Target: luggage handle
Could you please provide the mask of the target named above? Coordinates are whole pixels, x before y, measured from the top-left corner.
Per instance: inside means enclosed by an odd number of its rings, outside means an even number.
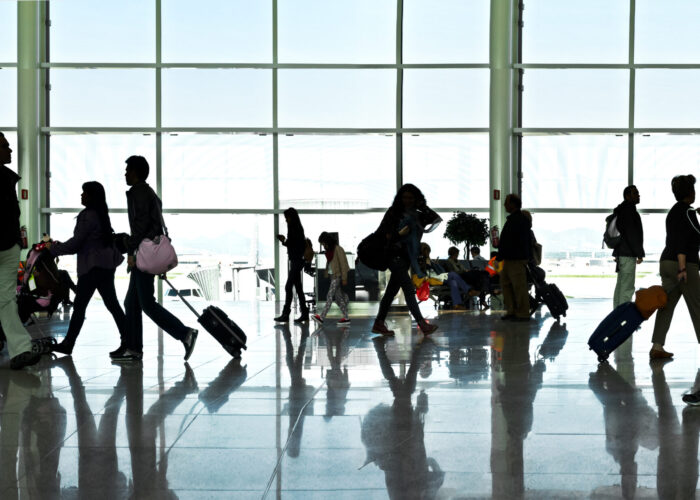
[[[165,274],[159,276],[161,280],[165,281],[176,293],[178,296],[190,310],[194,313],[197,318],[200,318],[200,315],[196,310],[181,294],[179,290],[175,288],[172,284],[167,278]]]

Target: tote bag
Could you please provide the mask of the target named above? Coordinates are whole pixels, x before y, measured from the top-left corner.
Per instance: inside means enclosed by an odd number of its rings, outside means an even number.
[[[139,245],[136,255],[136,267],[141,271],[149,274],[158,275],[164,274],[174,268],[178,265],[178,258],[175,250],[168,235],[167,227],[165,225],[162,213],[159,209],[161,223],[164,234],[157,236],[152,239],[145,238]]]

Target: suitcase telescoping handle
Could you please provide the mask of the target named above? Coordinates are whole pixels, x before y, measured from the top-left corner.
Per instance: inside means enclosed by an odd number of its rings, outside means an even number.
[[[164,281],[175,291],[178,296],[184,303],[195,315],[199,320],[200,316],[200,315],[194,307],[183,297],[178,289],[174,287],[170,281],[169,281],[165,275],[161,275],[160,278]]]

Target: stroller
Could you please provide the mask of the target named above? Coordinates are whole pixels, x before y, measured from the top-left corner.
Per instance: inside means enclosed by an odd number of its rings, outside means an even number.
[[[17,302],[19,318],[24,325],[33,323],[33,314],[39,312],[47,313],[49,320],[61,305],[66,307],[72,304],[70,300],[70,290],[75,292],[77,288],[67,271],[58,269],[57,261],[47,249],[45,243],[37,243],[32,246],[27,255],[26,263],[20,265],[18,273]],[[54,337],[44,337],[33,340],[34,351],[48,352],[50,345],[56,343]],[[4,346],[6,338],[0,326],[0,351]],[[34,278],[34,290],[30,285],[30,279]]]

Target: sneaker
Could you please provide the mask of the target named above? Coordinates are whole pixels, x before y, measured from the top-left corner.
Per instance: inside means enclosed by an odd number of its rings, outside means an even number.
[[[341,318],[341,319],[337,321],[337,325],[340,326],[349,326],[351,322],[352,321],[348,318]]]
[[[393,330],[389,330],[384,322],[376,321],[375,321],[371,331],[373,332],[371,333],[376,333],[381,334],[387,336],[391,336],[395,335]]]
[[[123,355],[127,348],[126,347],[122,345],[117,349],[116,350],[109,353],[110,358],[114,359],[115,358],[120,356]]]
[[[322,325],[324,321],[319,314],[315,314],[311,317],[318,325]]]
[[[192,353],[195,346],[198,334],[198,330],[190,328],[189,329],[184,340],[182,341],[184,345],[185,349],[185,353],[184,360],[187,361],[190,357]]]
[[[428,335],[431,334],[438,329],[438,325],[431,324],[424,320],[418,323],[418,325],[421,331],[424,335]]]
[[[25,367],[34,365],[40,361],[41,357],[40,353],[30,351],[26,351],[12,358],[10,362],[10,368],[14,370],[19,370]]]
[[[295,324],[308,323],[309,321],[309,316],[307,312],[306,314],[302,314],[300,317],[295,319],[294,322]]]
[[[281,324],[288,324],[289,322],[289,315],[287,315],[283,314],[273,319],[275,322]]]
[[[686,394],[682,396],[682,400],[687,404],[691,406],[700,406],[700,391],[698,391],[698,392]]]
[[[116,363],[125,362],[134,362],[142,360],[142,354],[131,350],[127,348],[124,352],[119,355],[117,355],[112,358],[113,362],[118,362]]]

